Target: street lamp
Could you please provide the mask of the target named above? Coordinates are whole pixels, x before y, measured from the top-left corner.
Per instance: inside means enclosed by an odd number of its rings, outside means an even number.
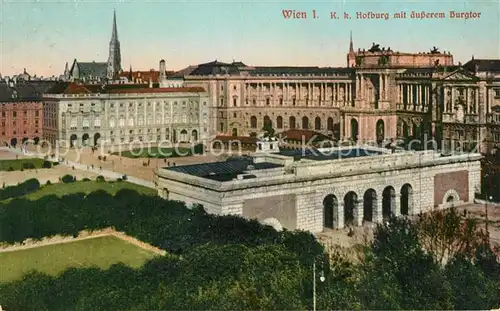
[[[316,311],[316,265],[314,260],[313,265],[313,311]],[[321,271],[320,281],[323,283],[325,280],[324,271]]]

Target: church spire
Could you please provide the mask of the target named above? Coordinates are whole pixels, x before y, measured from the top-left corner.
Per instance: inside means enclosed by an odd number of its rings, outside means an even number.
[[[118,39],[117,25],[116,18],[116,11],[114,11],[113,18],[112,33],[110,42],[109,47],[109,53],[107,69],[107,79],[114,79],[117,75],[122,70],[121,65],[121,60],[120,43]]]
[[[352,36],[352,31],[350,31],[350,42],[349,49],[349,53],[354,53],[353,43]]]

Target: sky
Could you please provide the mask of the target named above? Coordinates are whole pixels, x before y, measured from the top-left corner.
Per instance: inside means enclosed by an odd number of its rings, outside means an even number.
[[[21,73],[25,68],[30,75],[47,76],[63,74],[66,61],[71,65],[73,60],[107,62],[114,9],[116,10],[123,69],[143,70],[158,69],[159,59],[165,59],[168,70],[179,70],[187,66],[217,60],[225,62],[242,61],[247,65],[300,66],[345,66],[351,30],[355,49],[369,49],[373,42],[400,52],[428,52],[434,45],[453,54],[456,63],[468,61],[473,56],[477,58],[500,58],[500,0],[408,1],[348,1],[272,1],[191,1],[63,0],[0,0],[0,75],[5,76]],[[410,11],[445,12],[445,19],[409,19]],[[482,13],[480,18],[466,20],[449,18],[449,11]],[[356,12],[389,13],[389,19],[356,19]],[[284,19],[283,10],[306,11],[307,19]],[[393,13],[407,11],[407,19],[394,19]],[[330,12],[336,12],[340,19],[330,19]],[[352,19],[343,19],[344,11],[350,15]],[[312,15],[312,10],[316,11],[316,19]]]

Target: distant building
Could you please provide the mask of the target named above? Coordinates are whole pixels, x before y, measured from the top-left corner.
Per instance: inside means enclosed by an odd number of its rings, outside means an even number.
[[[122,72],[121,63],[121,56],[120,43],[118,39],[118,36],[116,20],[116,12],[114,12],[113,20],[112,33],[109,45],[109,54],[107,62],[80,62],[76,59],[74,60],[72,65],[68,68],[68,63],[66,63],[64,75],[64,80],[69,81],[78,81],[86,83],[102,83],[108,81],[112,82],[118,79],[118,75]]]
[[[43,112],[42,95],[45,91],[53,86],[55,82],[45,81],[38,81],[10,80],[7,82],[0,82],[0,145],[7,145],[18,146],[28,140],[33,140],[38,142],[43,136]]]
[[[54,145],[57,141],[63,141],[72,146],[91,146],[103,144],[110,145],[128,144],[132,142],[195,142],[208,139],[209,131],[208,96],[203,88],[197,87],[163,88],[153,88],[146,84],[139,85],[121,84],[102,85],[92,84],[87,85],[65,82],[56,85],[44,95],[44,137]]]
[[[453,63],[453,56],[448,52],[441,52],[435,47],[428,52],[414,53],[401,53],[375,44],[369,49],[355,52],[351,36],[346,67],[252,66],[239,62],[226,63],[217,61],[191,66],[168,76],[167,80],[187,86],[205,87],[210,96],[212,128],[215,135],[255,136],[261,131],[266,123],[272,125],[278,133],[292,129],[313,130],[328,136],[335,140],[346,140],[384,144],[392,140],[425,139],[436,139],[439,147],[448,150],[459,148],[463,150],[478,150],[482,153],[488,153],[500,148],[500,60],[472,60],[464,65]]]

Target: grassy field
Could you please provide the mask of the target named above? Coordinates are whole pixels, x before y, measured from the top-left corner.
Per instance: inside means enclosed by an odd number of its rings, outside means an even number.
[[[45,161],[45,160],[37,158],[27,158],[29,159],[5,160],[0,160],[0,171],[18,171],[22,169],[28,169],[28,167],[30,167],[36,169],[40,169]]]
[[[154,189],[131,183],[125,181],[119,182],[108,182],[86,181],[88,182],[80,181],[72,183],[60,183],[42,186],[40,190],[34,192],[26,195],[25,198],[32,200],[35,200],[47,195],[55,195],[60,197],[69,194],[82,192],[85,193],[89,193],[98,190],[103,190],[111,194],[116,194],[119,190],[126,189],[134,190],[139,193],[147,195],[156,196],[158,192]]]
[[[192,150],[188,148],[164,148],[153,147],[149,148],[142,148],[112,153],[112,155],[120,155],[124,157],[133,158],[172,158],[192,155]]]
[[[56,275],[71,267],[87,267],[96,266],[102,269],[107,269],[113,264],[121,262],[132,267],[139,267],[147,260],[157,255],[132,244],[113,236],[106,236],[104,237],[94,238],[78,241],[44,246],[28,249],[16,251],[0,253],[0,282],[7,282],[18,279],[27,273],[33,270],[52,275]]]

